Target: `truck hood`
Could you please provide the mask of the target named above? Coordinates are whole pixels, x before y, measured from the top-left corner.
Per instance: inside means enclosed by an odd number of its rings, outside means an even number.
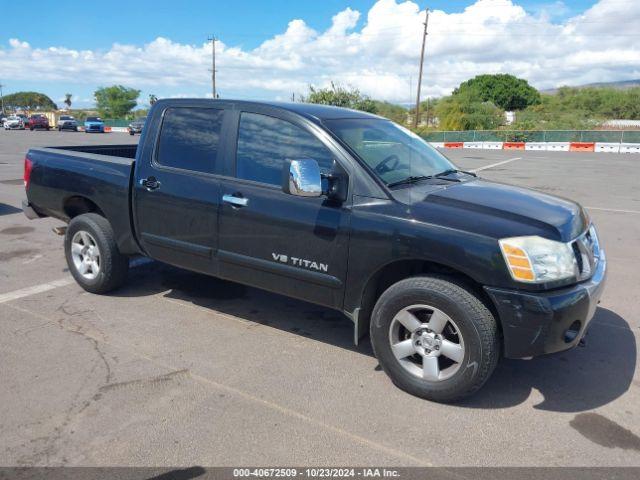
[[[589,221],[586,214],[580,205],[570,200],[542,193],[534,190],[480,179],[436,185],[425,183],[394,192],[399,200],[410,204],[415,219],[498,238],[527,235],[539,235],[547,238],[566,242],[575,238],[587,228]]]

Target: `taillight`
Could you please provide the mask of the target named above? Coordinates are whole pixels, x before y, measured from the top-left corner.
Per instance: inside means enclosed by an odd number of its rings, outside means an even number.
[[[33,162],[28,158],[25,157],[24,162],[24,177],[23,175],[25,189],[27,189],[29,185],[30,179],[31,174],[33,166]]]

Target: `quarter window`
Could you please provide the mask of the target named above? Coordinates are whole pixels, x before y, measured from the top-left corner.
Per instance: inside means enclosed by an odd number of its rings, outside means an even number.
[[[321,142],[308,132],[290,122],[260,114],[248,113],[241,113],[237,146],[237,174],[238,178],[276,185],[280,185],[282,181],[282,168],[286,160],[313,159],[317,161],[322,172],[326,173],[332,170],[333,156]]]
[[[224,112],[223,110],[207,108],[182,108],[168,108],[164,113],[156,161],[159,165],[205,173],[213,173],[216,169],[219,142]]]

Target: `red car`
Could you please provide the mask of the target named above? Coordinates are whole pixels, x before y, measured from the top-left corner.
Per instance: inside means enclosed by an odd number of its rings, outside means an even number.
[[[40,114],[36,114],[30,116],[28,120],[28,126],[31,131],[37,128],[43,129],[50,130],[49,119],[45,116]]]

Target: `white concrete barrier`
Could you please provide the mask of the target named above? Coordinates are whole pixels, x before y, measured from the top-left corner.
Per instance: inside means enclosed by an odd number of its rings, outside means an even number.
[[[463,148],[468,149],[466,148],[475,149],[481,149],[482,147],[482,142],[478,142],[472,141],[474,142],[464,142],[463,147]]]
[[[546,150],[549,151],[569,151],[570,149],[570,143],[568,142],[547,142],[546,145],[547,146]]]
[[[503,146],[503,142],[499,142],[485,141],[486,142],[482,142],[482,149],[498,150],[502,150]]]
[[[111,127],[111,131],[114,132],[124,133],[128,133],[128,128],[126,127]]]
[[[547,146],[546,142],[529,142],[525,143],[525,150],[528,150],[543,151],[547,150]]]
[[[428,142],[432,147],[437,148],[444,148],[444,142]]]
[[[636,143],[621,143],[619,149],[619,153],[640,153],[640,144]]]
[[[608,153],[619,153],[620,148],[620,144],[618,143],[610,143],[596,142],[595,145],[594,150],[595,152]]]

